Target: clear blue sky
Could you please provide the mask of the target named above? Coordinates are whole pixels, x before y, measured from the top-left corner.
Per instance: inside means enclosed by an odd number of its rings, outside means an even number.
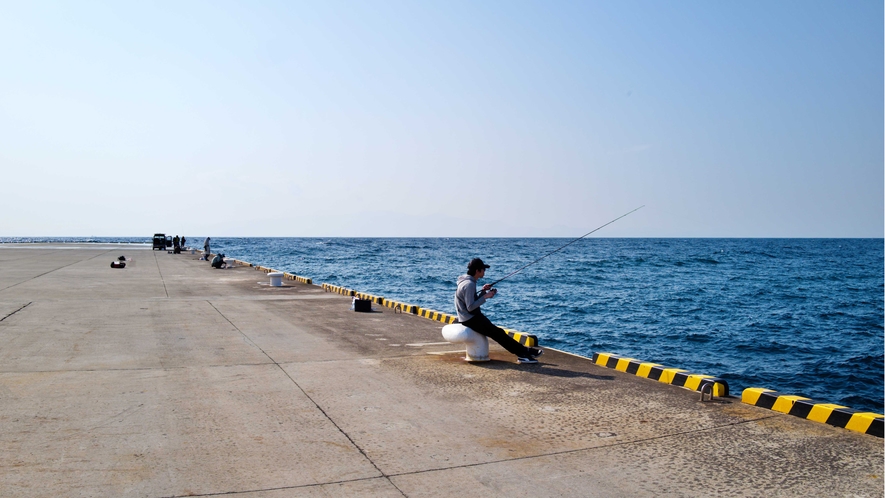
[[[401,2],[368,2],[1,2],[0,10],[0,144],[0,236],[149,235],[154,232],[228,236],[577,236],[643,203],[648,207],[598,233],[602,237],[883,237],[883,189],[883,5],[882,1],[820,2],[809,1]]]

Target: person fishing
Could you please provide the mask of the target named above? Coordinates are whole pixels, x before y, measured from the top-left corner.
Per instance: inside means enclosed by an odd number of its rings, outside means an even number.
[[[486,300],[494,297],[498,291],[493,286],[521,272],[525,269],[558,252],[599,230],[643,208],[642,205],[553,250],[490,284],[485,284],[480,293],[476,292],[476,282],[485,276],[485,270],[491,267],[478,258],[471,260],[468,265],[467,275],[463,275],[458,278],[458,285],[455,295],[455,304],[459,322],[463,325],[479,333],[496,341],[508,351],[517,356],[519,363],[538,363],[536,358],[542,354],[544,350],[524,346],[512,338],[502,329],[496,326],[482,314],[480,307]]]
[[[477,281],[485,276],[485,270],[491,267],[478,258],[474,258],[468,263],[466,275],[461,275],[458,279],[458,284],[454,300],[459,322],[463,325],[497,342],[509,352],[517,356],[519,364],[534,364],[538,363],[536,358],[544,353],[542,349],[526,347],[511,337],[502,329],[494,325],[481,311],[481,305],[496,295],[497,291],[489,283],[483,286],[481,292],[477,293],[476,289]]]

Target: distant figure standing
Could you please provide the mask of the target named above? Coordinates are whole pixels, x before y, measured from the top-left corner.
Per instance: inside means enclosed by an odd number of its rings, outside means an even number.
[[[186,240],[185,236],[182,236],[180,242],[180,244],[183,250],[185,248]]]
[[[477,281],[484,277],[485,270],[491,266],[486,264],[480,259],[476,258],[469,262],[467,274],[459,277],[457,289],[455,295],[455,305],[460,323],[478,333],[488,337],[496,341],[509,352],[517,356],[519,363],[533,364],[538,363],[535,358],[543,354],[543,350],[524,346],[510,336],[502,329],[494,325],[487,317],[482,314],[480,307],[486,300],[495,296],[497,292],[490,284],[483,285],[481,292],[477,293],[476,288]]]
[[[176,254],[180,254],[181,250],[180,241],[179,235],[175,235],[173,238],[173,253]]]
[[[204,258],[205,260],[209,260],[210,250],[210,237],[206,237],[205,241],[204,242]]]

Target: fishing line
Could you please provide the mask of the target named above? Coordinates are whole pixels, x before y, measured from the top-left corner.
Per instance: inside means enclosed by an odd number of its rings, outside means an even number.
[[[502,281],[520,272],[526,268],[557,252],[599,230],[611,224],[646,206],[643,205],[606,223],[587,233],[550,252],[539,258],[521,267],[515,271],[490,284],[490,288]]]

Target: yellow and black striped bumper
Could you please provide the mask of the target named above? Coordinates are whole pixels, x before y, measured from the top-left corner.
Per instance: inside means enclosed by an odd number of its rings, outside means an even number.
[[[841,405],[818,402],[804,397],[792,395],[784,395],[776,391],[762,388],[746,388],[742,394],[742,402],[755,406],[842,428],[861,433],[872,435],[883,438],[883,415],[870,412],[860,412]]]
[[[593,353],[592,360],[595,364],[645,378],[698,391],[712,383],[712,395],[720,397],[729,396],[729,387],[725,380],[708,375],[690,373],[685,370],[674,368],[668,368],[658,364],[644,362],[631,358],[621,357],[611,353]]]
[[[452,315],[428,309],[420,308],[419,309],[418,315],[422,317],[426,318],[443,323],[448,324],[457,322],[457,317]]]
[[[354,295],[359,299],[368,300],[376,304],[383,305],[384,298],[382,297],[369,294],[361,292],[356,292]]]
[[[523,332],[505,328],[504,331],[511,337],[517,341],[524,346],[529,347],[537,347],[539,343],[537,336]]]
[[[356,291],[342,287],[326,283],[322,283],[321,287],[328,292],[332,292],[343,295],[348,296],[354,296],[356,293]]]
[[[394,309],[394,312],[398,310],[402,312],[414,314],[418,314],[420,309],[418,306],[404,303],[387,299],[383,299],[382,305],[388,308]]]
[[[284,273],[284,275],[287,279],[296,281],[301,283],[308,284],[312,284],[312,279],[305,277],[304,277],[289,273]]]

